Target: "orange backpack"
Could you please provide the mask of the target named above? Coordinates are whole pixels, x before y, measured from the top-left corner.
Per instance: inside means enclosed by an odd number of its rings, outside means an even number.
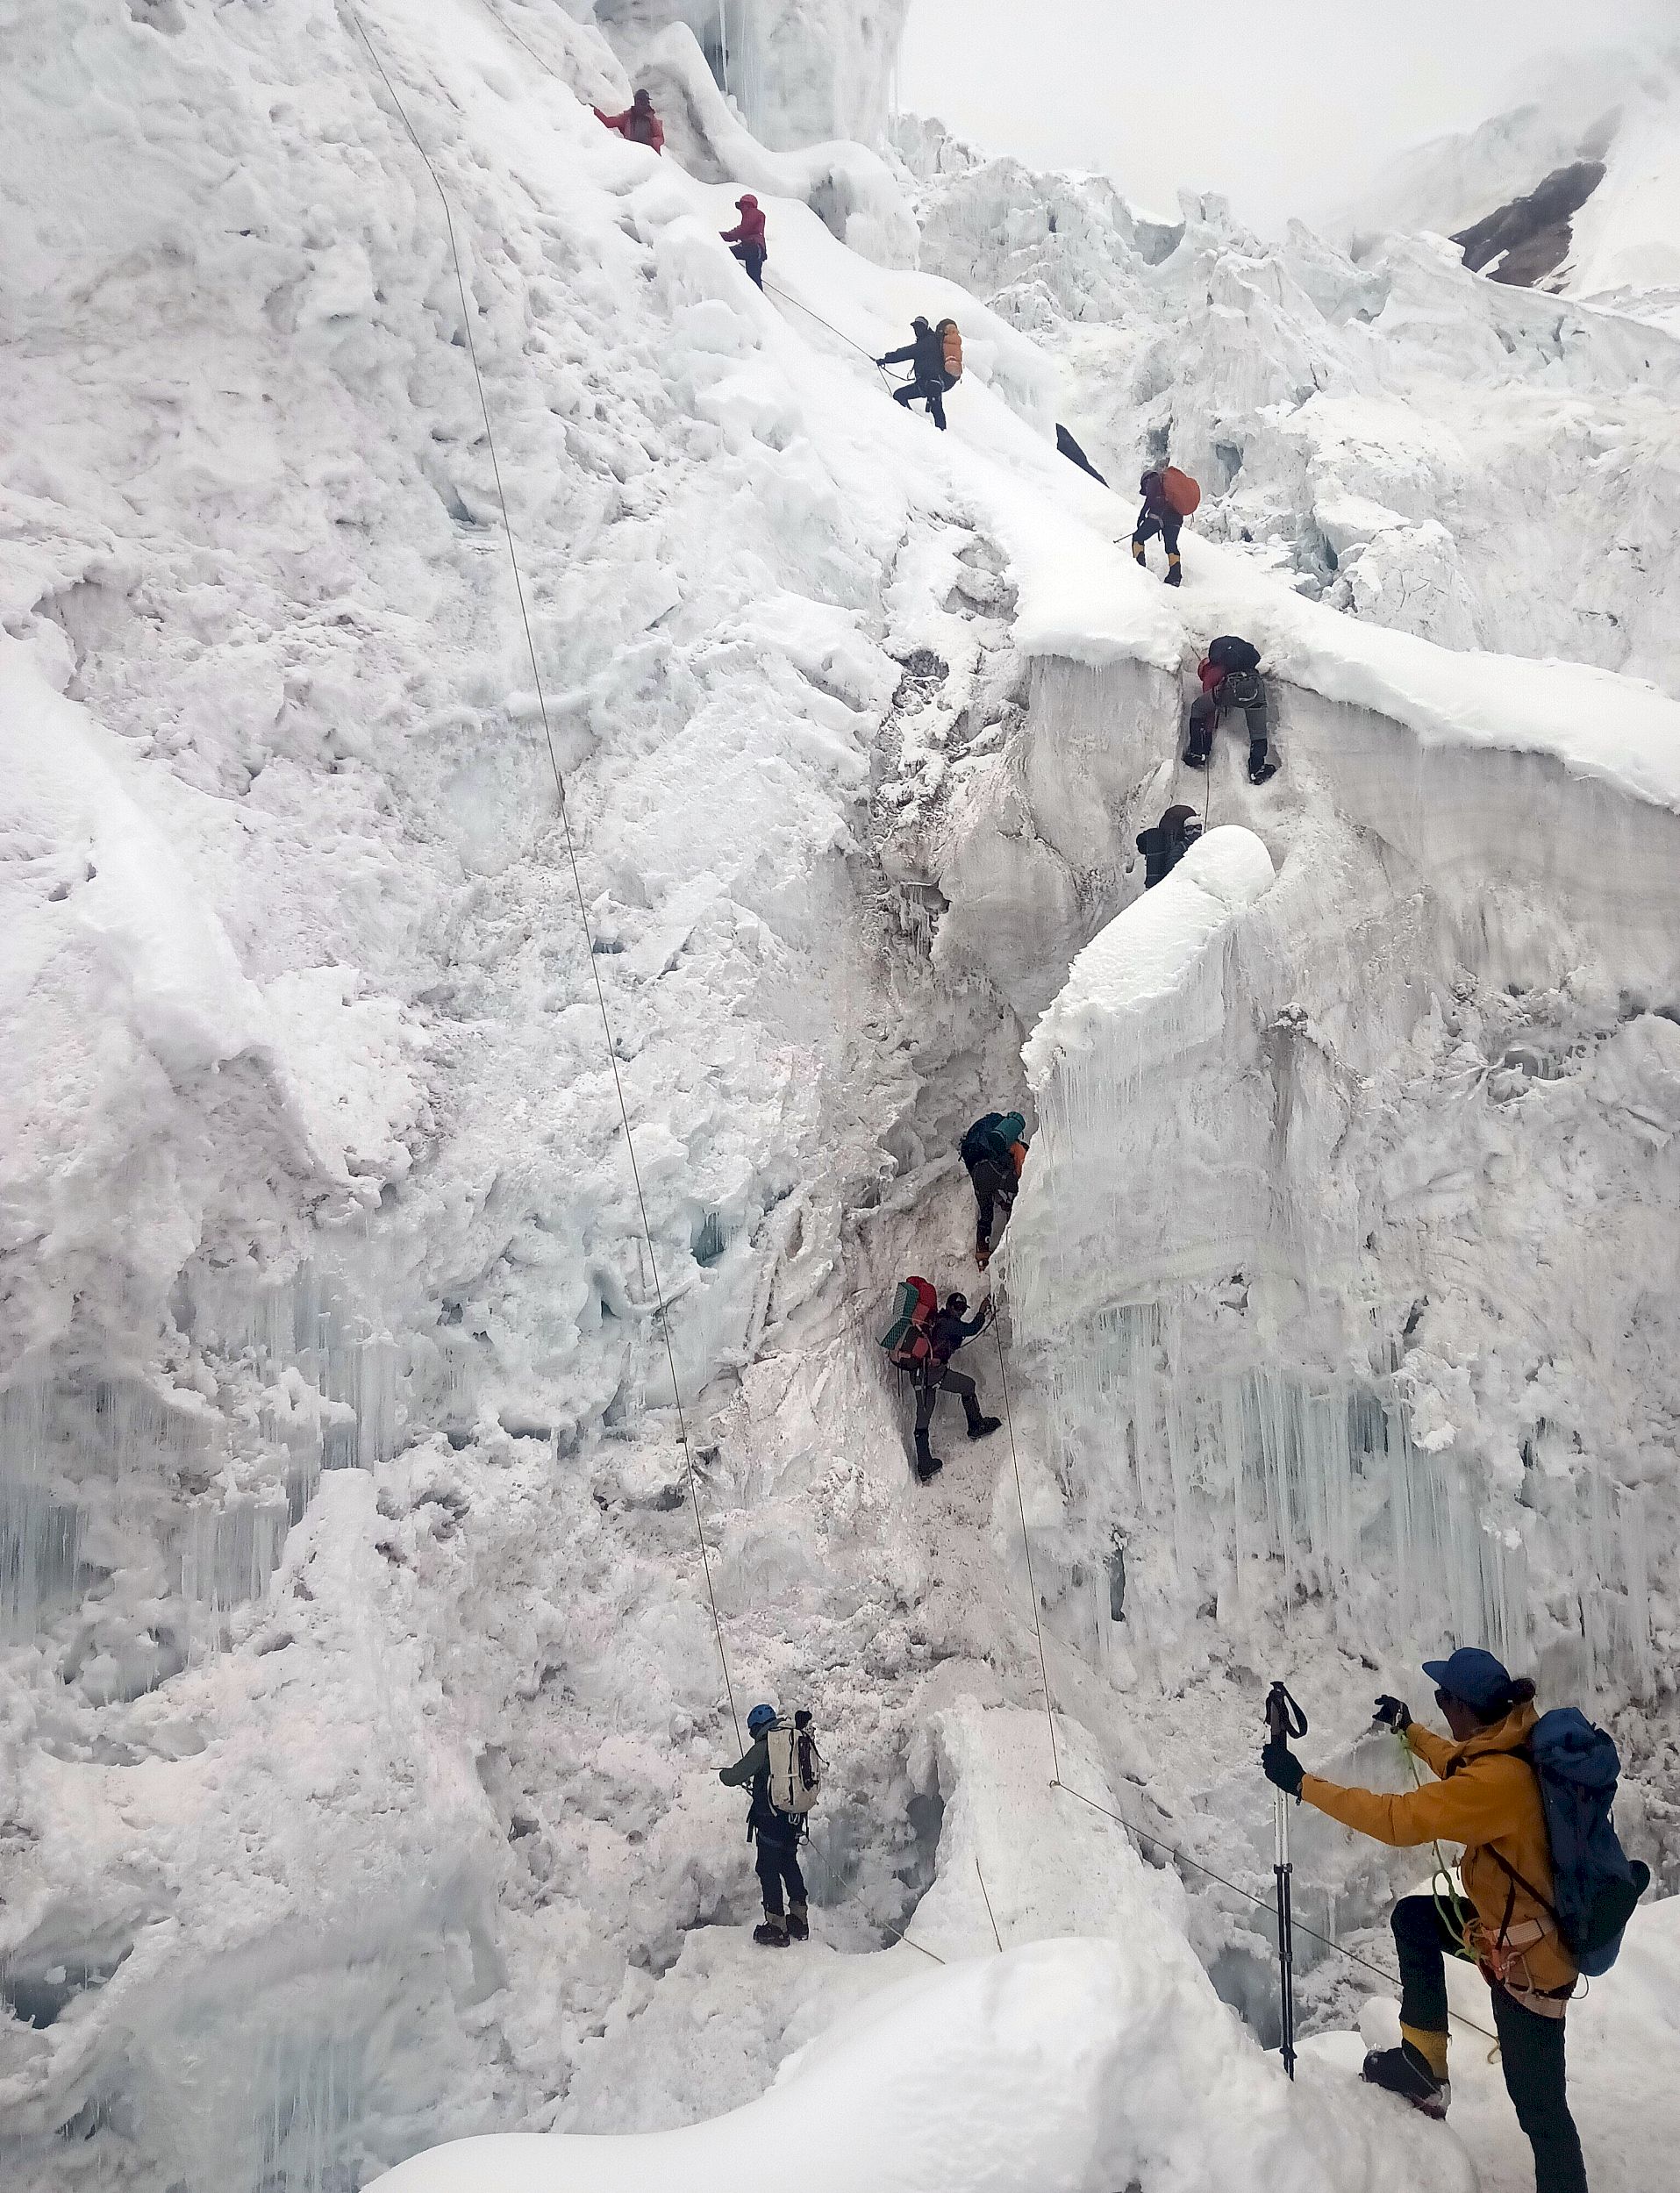
[[[1178,468],[1169,466],[1163,469],[1162,475],[1163,498],[1170,508],[1182,518],[1189,518],[1197,509],[1201,496],[1199,486],[1193,479]]]
[[[948,318],[939,323],[936,332],[940,339],[945,381],[947,388],[954,387],[962,376],[963,368],[962,339],[957,322]]]

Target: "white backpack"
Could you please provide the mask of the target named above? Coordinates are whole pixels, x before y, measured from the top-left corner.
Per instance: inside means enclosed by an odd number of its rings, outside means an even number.
[[[807,1715],[801,1715],[802,1727],[779,1722],[765,1733],[769,1761],[769,1797],[772,1805],[782,1813],[797,1818],[809,1814],[820,1794],[823,1762]]]

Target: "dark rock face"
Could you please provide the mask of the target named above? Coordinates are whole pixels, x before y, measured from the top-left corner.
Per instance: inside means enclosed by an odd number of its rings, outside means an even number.
[[[1554,171],[1532,192],[1510,202],[1451,239],[1461,247],[1467,266],[1477,272],[1498,259],[1491,278],[1509,285],[1533,287],[1562,263],[1569,250],[1572,218],[1602,181],[1606,169],[1601,161],[1585,159]]]

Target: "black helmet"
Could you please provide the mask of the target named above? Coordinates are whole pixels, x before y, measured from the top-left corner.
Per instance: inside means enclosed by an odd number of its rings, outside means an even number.
[[[1147,494],[1161,483],[1162,476],[1159,469],[1147,469],[1141,474],[1139,483],[1140,491]]]
[[[967,1297],[960,1292],[953,1292],[947,1297],[946,1307],[960,1315],[966,1311],[968,1305]]]
[[[645,88],[640,88],[635,92],[633,104],[639,106],[651,105],[651,93]]]
[[[930,323],[924,316],[918,316],[912,319],[912,327],[918,331],[930,331]]]

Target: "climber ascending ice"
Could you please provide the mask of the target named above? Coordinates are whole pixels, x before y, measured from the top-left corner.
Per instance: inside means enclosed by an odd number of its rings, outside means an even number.
[[[1648,1874],[1626,1859],[1609,1821],[1618,1767],[1613,1742],[1573,1709],[1537,1716],[1533,1682],[1513,1678],[1490,1652],[1466,1647],[1425,1666],[1453,1740],[1418,1727],[1399,1699],[1379,1697],[1376,1715],[1439,1779],[1398,1797],[1346,1788],[1305,1774],[1281,1736],[1268,1743],[1262,1763],[1275,1786],[1389,1847],[1409,1847],[1440,1839],[1464,1846],[1459,1873],[1465,1894],[1411,1895],[1396,1904],[1391,1921],[1402,1979],[1401,2047],[1367,2054],[1362,2075],[1436,2118],[1448,2110],[1448,2004],[1444,1955],[1475,1961],[1489,1982],[1505,2084],[1534,2154],[1537,2193],[1586,2193],[1582,2151],[1565,2093],[1564,2014],[1583,1961],[1603,1972]]]
[[[1198,506],[1201,493],[1197,482],[1175,467],[1144,471],[1140,480],[1142,505],[1131,542],[1133,559],[1141,567],[1146,565],[1145,543],[1158,535],[1162,539],[1169,563],[1164,582],[1176,588],[1183,582],[1179,543],[1183,523]]]
[[[907,408],[913,400],[924,401],[929,417],[942,432],[946,427],[943,396],[956,386],[962,371],[961,334],[954,319],[943,319],[935,326],[919,315],[912,322],[913,343],[875,361],[881,367],[908,362],[912,368],[911,381],[894,390],[894,400]]]
[[[662,124],[653,106],[650,94],[645,88],[635,91],[632,106],[618,115],[610,116],[597,107],[593,110],[598,120],[629,141],[647,146],[657,154],[662,154],[664,133]]]
[[[721,233],[721,239],[732,246],[733,255],[741,263],[754,284],[762,289],[762,270],[767,260],[766,218],[754,194],[746,193],[736,202],[741,218],[735,227]]]
[[[979,1409],[975,1380],[951,1368],[951,1360],[962,1345],[979,1333],[990,1321],[995,1306],[989,1299],[972,1320],[966,1318],[967,1298],[954,1291],[929,1322],[925,1336],[927,1349],[914,1373],[918,1391],[914,1436],[917,1474],[924,1482],[942,1468],[942,1461],[931,1454],[929,1431],[940,1392],[954,1393],[962,1403],[969,1439],[982,1439],[999,1428],[1001,1418],[983,1415]]]
[[[1188,745],[1183,758],[1188,766],[1200,769],[1208,764],[1214,730],[1227,709],[1240,709],[1246,717],[1250,742],[1248,768],[1250,782],[1259,786],[1276,774],[1277,764],[1269,755],[1268,704],[1265,685],[1260,675],[1260,654],[1248,640],[1226,634],[1214,639],[1198,669],[1203,691],[1190,707]]]
[[[961,1139],[960,1152],[976,1198],[976,1260],[981,1269],[986,1268],[991,1254],[994,1220],[1000,1207],[1002,1214],[999,1234],[1008,1224],[1026,1153],[1025,1118],[1019,1111],[1005,1115],[988,1114],[976,1120]]]
[[[765,1947],[784,1947],[809,1937],[807,1891],[797,1860],[797,1848],[821,1786],[821,1762],[808,1711],[796,1713],[790,1724],[783,1722],[773,1706],[761,1703],[747,1717],[751,1745],[736,1765],[719,1769],[719,1780],[729,1787],[751,1786],[747,1838],[756,1843],[755,1868],[762,1893],[765,1918],[754,1932],[754,1942]]]
[[[1155,825],[1138,834],[1135,844],[1146,858],[1146,889],[1152,889],[1165,879],[1200,835],[1202,825],[1194,808],[1178,804],[1166,810]]]

